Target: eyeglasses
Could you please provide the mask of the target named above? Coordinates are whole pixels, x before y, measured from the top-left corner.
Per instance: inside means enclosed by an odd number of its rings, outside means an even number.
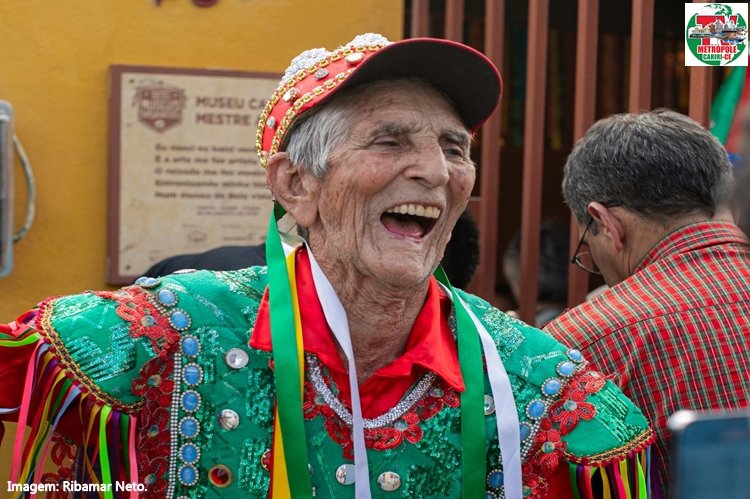
[[[592,274],[601,275],[601,272],[594,261],[590,251],[586,251],[582,252],[580,251],[584,243],[584,239],[595,219],[591,218],[582,234],[579,242],[574,252],[574,255],[571,260],[571,263],[576,265],[583,270]]]

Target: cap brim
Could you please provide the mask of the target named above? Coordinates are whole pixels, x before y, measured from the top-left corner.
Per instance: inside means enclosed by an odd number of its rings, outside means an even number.
[[[486,121],[496,107],[502,92],[502,80],[494,64],[482,53],[470,47],[448,40],[429,38],[415,38],[392,43],[362,62],[355,72],[344,81],[337,91],[355,86],[368,81],[389,76],[404,77],[415,76],[423,79],[449,97],[467,127],[473,131]]]

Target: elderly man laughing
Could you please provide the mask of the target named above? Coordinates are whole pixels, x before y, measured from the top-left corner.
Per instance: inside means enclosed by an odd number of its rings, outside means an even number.
[[[532,327],[509,318],[480,299],[452,288],[438,265],[454,225],[466,205],[476,177],[470,154],[471,136],[496,107],[502,85],[495,66],[478,51],[446,40],[416,39],[392,43],[379,35],[365,34],[334,51],[312,49],[295,58],[261,116],[256,143],[276,205],[266,246],[268,266],[225,272],[200,271],[144,280],[116,292],[95,292],[50,299],[5,328],[0,346],[5,384],[0,400],[9,417],[33,428],[27,442],[19,431],[11,481],[29,483],[74,480],[95,485],[123,481],[145,485],[140,497],[412,497],[648,497],[651,431],[642,414],[602,375],[589,369],[579,351],[564,347]],[[277,220],[288,211],[305,240],[278,232]],[[49,444],[60,472],[42,476],[41,464]]]

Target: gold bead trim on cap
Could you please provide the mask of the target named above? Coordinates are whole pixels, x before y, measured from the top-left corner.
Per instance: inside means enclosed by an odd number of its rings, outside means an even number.
[[[285,135],[292,123],[302,112],[303,107],[334,89],[346,79],[365,58],[365,52],[376,52],[382,49],[387,44],[373,44],[375,45],[351,46],[339,49],[333,52],[329,56],[306,69],[298,71],[287,83],[279,86],[272,95],[260,116],[256,136],[256,148],[262,168],[267,166],[268,157],[278,151]],[[330,77],[327,66],[343,58],[350,68],[337,74],[304,94],[300,95],[296,85],[309,77],[319,80]],[[269,118],[273,110],[280,100],[291,105],[282,118],[274,120],[275,127],[269,126],[275,131],[268,151],[263,149],[263,138]]]

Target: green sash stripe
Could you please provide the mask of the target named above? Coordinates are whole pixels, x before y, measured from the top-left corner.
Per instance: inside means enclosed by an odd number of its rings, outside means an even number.
[[[278,410],[291,496],[295,499],[312,499],[312,487],[308,467],[308,460],[302,408],[300,378],[292,298],[285,256],[281,242],[276,221],[284,215],[284,209],[277,203],[271,216],[266,244],[266,254],[269,282],[269,304],[271,328],[272,350],[274,365],[274,381],[276,389]]]
[[[456,318],[459,363],[466,390],[461,395],[462,488],[462,498],[473,499],[485,496],[486,464],[486,452],[484,406],[484,374],[479,334],[470,315],[463,306],[455,290],[451,285],[442,267],[438,266],[434,274],[437,280],[446,286],[451,291]]]

